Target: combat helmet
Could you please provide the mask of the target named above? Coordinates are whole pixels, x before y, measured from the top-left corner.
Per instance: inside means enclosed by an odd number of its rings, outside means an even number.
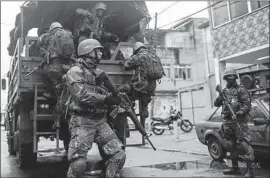
[[[81,56],[87,54],[91,52],[95,49],[99,48],[103,48],[103,46],[101,46],[101,45],[97,40],[93,39],[86,39],[82,41],[78,46],[78,56]]]
[[[50,25],[49,30],[50,33],[53,29],[58,28],[62,28],[62,25],[58,22],[54,22]]]
[[[96,10],[99,9],[104,9],[102,10],[107,11],[107,7],[106,4],[102,3],[103,2],[99,2],[95,5],[94,9]]]
[[[142,48],[146,48],[145,44],[144,44],[141,42],[136,42],[133,47],[133,51],[135,55],[136,51],[137,53],[139,49]]]
[[[238,76],[235,69],[233,68],[229,68],[225,70],[223,78],[225,80],[228,75],[235,75],[237,80],[238,78]]]

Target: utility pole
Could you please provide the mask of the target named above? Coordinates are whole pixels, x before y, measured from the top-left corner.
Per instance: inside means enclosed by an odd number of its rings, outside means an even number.
[[[157,15],[158,15],[156,11],[155,16],[155,30],[157,27]]]

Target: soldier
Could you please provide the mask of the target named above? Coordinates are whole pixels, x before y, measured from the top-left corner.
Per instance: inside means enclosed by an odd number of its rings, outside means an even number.
[[[62,24],[55,22],[50,25],[48,33],[44,33],[40,38],[40,42],[39,42],[41,49],[41,54],[44,59],[45,64],[43,68],[43,72],[44,82],[50,82],[46,85],[50,88],[48,88],[50,94],[58,97],[61,91],[57,86],[62,83],[62,78],[65,73],[69,70],[73,62],[74,54],[75,54],[73,37],[70,31],[63,29]]]
[[[110,127],[106,121],[107,111],[107,105],[117,105],[121,102],[119,97],[108,94],[107,90],[101,82],[97,82],[96,77],[103,72],[96,68],[99,63],[102,54],[100,50],[103,48],[97,40],[93,39],[86,39],[79,44],[78,49],[78,57],[79,55],[78,63],[69,70],[66,75],[67,86],[70,93],[71,99],[69,104],[69,108],[71,115],[69,126],[71,134],[71,140],[69,145],[68,158],[71,162],[67,175],[68,178],[75,178],[82,176],[86,168],[87,153],[92,147],[94,141],[97,143],[102,157],[106,162],[106,177],[112,177],[119,176],[119,172],[125,162],[126,157],[125,153],[122,149],[122,144]]]
[[[249,129],[247,123],[249,119],[249,112],[251,108],[251,101],[249,93],[243,85],[238,85],[236,81],[238,77],[236,71],[232,68],[228,68],[224,73],[223,79],[227,82],[226,88],[223,89],[224,92],[228,97],[231,101],[232,108],[233,108],[237,116],[237,120],[232,120],[232,116],[229,111],[227,107],[223,104],[221,96],[218,96],[214,102],[214,105],[217,107],[223,106],[222,110],[223,118],[223,124],[222,126],[224,134],[224,144],[227,150],[229,150],[231,154],[232,166],[229,170],[225,170],[223,173],[226,175],[241,174],[238,164],[237,158],[240,157],[246,162],[247,170],[245,177],[248,178],[254,177],[252,161],[254,160],[254,153],[252,148],[250,144],[251,138]],[[239,127],[237,124],[238,121]]]
[[[92,38],[96,39],[101,42],[107,41],[111,41],[113,42],[118,40],[118,37],[108,32],[104,32],[104,24],[105,14],[107,10],[107,5],[99,1],[92,10],[79,8],[76,11],[76,16],[73,33],[77,43],[78,44],[85,39],[89,38],[92,39]]]
[[[147,77],[148,64],[146,66],[147,60],[151,60],[152,55],[148,55],[150,54],[150,52],[143,43],[139,42],[136,42],[133,49],[134,52],[132,57],[124,62],[124,66],[125,70],[135,70],[135,73],[132,78],[131,89],[132,96],[135,98],[141,97],[141,102],[142,112],[145,118],[147,118],[149,114],[148,113],[148,104],[149,104],[151,100],[151,96],[155,96],[156,84],[156,80],[152,80],[148,78]],[[144,120],[143,123],[144,125]]]

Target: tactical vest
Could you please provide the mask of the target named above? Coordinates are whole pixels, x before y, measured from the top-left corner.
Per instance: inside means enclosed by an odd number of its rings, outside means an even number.
[[[86,90],[92,93],[100,94],[103,95],[107,95],[108,93],[108,91],[104,86],[102,82],[98,82],[97,84],[95,76],[97,76],[98,71],[95,69],[89,69],[85,68],[82,64],[76,64],[76,66],[80,67],[81,71],[81,73],[83,76],[82,81],[79,83],[83,83],[85,87]],[[105,113],[107,112],[107,108],[104,104],[99,106],[97,105],[89,106],[88,104],[87,106],[79,102],[71,97],[70,100],[69,110],[81,113],[89,112],[92,113]]]
[[[237,85],[236,87],[228,88],[223,89],[223,91],[227,96],[229,99],[231,103],[231,106],[234,111],[235,112],[239,111],[239,110],[243,103],[242,102],[240,96],[240,91],[239,91],[241,87],[244,87],[241,85]],[[231,117],[231,115],[227,106],[225,105],[223,105],[222,108],[222,112],[225,116],[230,117]]]

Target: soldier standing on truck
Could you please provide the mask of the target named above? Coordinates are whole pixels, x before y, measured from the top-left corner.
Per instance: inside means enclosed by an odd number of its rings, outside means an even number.
[[[223,124],[222,126],[224,134],[224,144],[227,150],[229,150],[231,154],[232,166],[229,170],[225,170],[223,173],[226,175],[234,175],[241,174],[238,164],[237,158],[240,157],[246,162],[247,170],[244,178],[249,178],[254,177],[254,169],[252,164],[254,159],[254,153],[252,148],[250,144],[251,138],[249,129],[247,123],[249,119],[249,112],[251,108],[251,101],[249,93],[243,85],[238,85],[236,81],[238,77],[236,71],[232,68],[228,68],[224,73],[223,79],[227,82],[226,88],[223,89],[223,93],[231,100],[231,104],[232,108],[236,114],[237,118],[236,120],[232,120],[232,115],[229,111],[229,108],[223,105],[223,101],[221,96],[218,96],[213,104],[217,107],[223,106],[222,110],[223,118]]]
[[[92,10],[79,8],[76,10],[76,14],[73,33],[76,43],[78,44],[85,39],[96,39],[100,42],[109,41],[117,41],[118,37],[117,36],[113,34],[108,32],[104,32],[104,24],[105,14],[107,10],[107,8],[106,4],[102,2],[98,2]]]
[[[107,119],[107,106],[112,105],[118,105],[122,102],[118,96],[114,96],[108,93],[102,82],[96,82],[96,76],[100,75],[102,71],[96,68],[100,61],[102,53],[101,52],[102,46],[96,39],[86,39],[79,44],[78,49],[78,57],[79,55],[78,63],[69,70],[66,75],[66,80],[69,92],[70,92],[70,100],[68,106],[71,116],[69,124],[71,135],[71,140],[69,145],[68,158],[71,162],[67,175],[68,178],[75,178],[82,176],[86,168],[87,153],[92,147],[93,142],[97,142],[102,157],[106,162],[106,171],[103,171],[107,178],[119,176],[119,172],[124,165],[126,157],[124,150],[122,148],[123,145],[106,121]]]

